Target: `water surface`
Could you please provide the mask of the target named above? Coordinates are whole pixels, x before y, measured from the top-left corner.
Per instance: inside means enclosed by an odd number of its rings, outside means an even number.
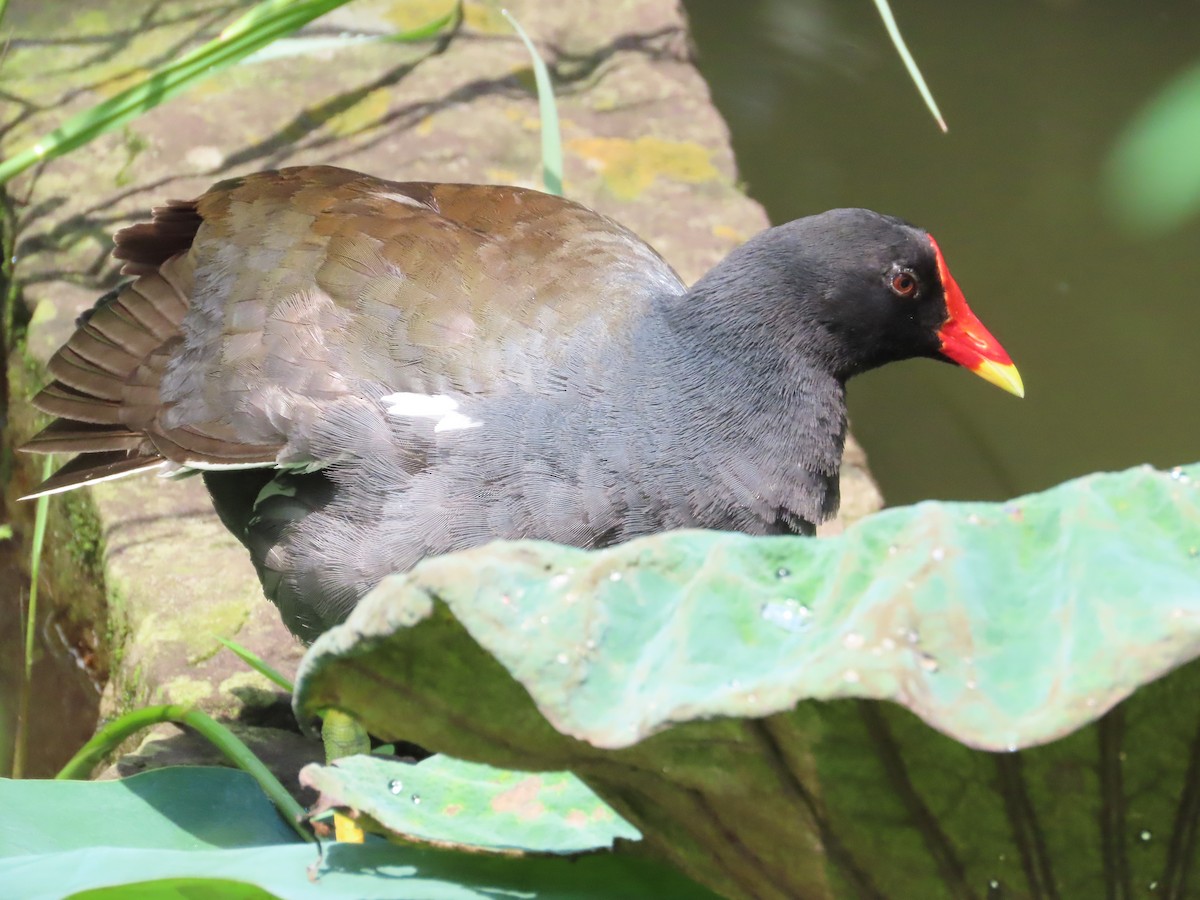
[[[1182,0],[1149,4],[1023,0],[999,4],[892,1],[897,18],[951,128],[942,136],[909,81],[869,0],[686,0],[703,73],[730,127],[742,177],[775,223],[836,206],[867,206],[914,221],[934,233],[972,307],[1009,351],[1023,374],[1028,398],[1020,401],[961,371],[921,360],[862,376],[850,384],[852,425],[891,504],[927,498],[1000,498],[1038,489],[1089,471],[1118,469],[1145,462],[1167,466],[1200,459],[1200,423],[1196,396],[1200,377],[1200,222],[1154,237],[1132,235],[1110,212],[1102,181],[1113,145],[1133,117],[1174,78],[1200,61],[1200,5]]]

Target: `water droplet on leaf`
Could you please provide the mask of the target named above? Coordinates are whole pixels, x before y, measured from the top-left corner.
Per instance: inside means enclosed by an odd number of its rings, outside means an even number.
[[[783,579],[789,577],[791,574],[790,570],[784,567],[779,567],[776,572],[776,577],[779,579]]]
[[[931,552],[931,557],[936,563],[945,559],[945,549],[942,547],[935,547]]]
[[[421,802],[421,798],[419,794],[415,793],[411,795],[411,802],[415,805],[419,805]]]
[[[402,781],[397,779],[389,782],[388,788],[391,793],[398,796],[403,790],[404,785]]]
[[[811,610],[806,606],[793,599],[788,599],[781,601],[772,601],[765,604],[760,612],[763,619],[788,631],[799,632],[807,628],[812,615]]]
[[[920,655],[919,664],[922,669],[929,672],[934,673],[938,671],[940,667],[936,658],[929,654],[922,652]]]
[[[609,580],[613,582],[618,582],[622,580],[622,573],[615,571],[609,575]]]
[[[1149,842],[1152,838],[1152,833],[1148,830],[1142,830],[1139,835],[1139,839],[1143,842]]]

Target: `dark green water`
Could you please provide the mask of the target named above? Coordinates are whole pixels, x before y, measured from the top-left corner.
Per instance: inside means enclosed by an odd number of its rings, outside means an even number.
[[[71,624],[60,620],[53,604],[43,591],[39,611],[31,686],[25,774],[29,777],[51,778],[91,735],[96,725],[101,693],[89,674],[85,652],[74,646]],[[0,543],[0,776],[10,775],[22,686],[24,625],[29,583],[15,554],[14,541]]]
[[[852,425],[891,504],[926,498],[998,498],[1035,490],[1086,472],[1149,463],[1166,466],[1200,459],[1200,422],[1196,398],[1200,364],[1200,221],[1153,238],[1131,236],[1106,205],[1102,178],[1112,147],[1128,123],[1158,91],[1200,59],[1200,3],[1177,0],[1147,4],[1022,0],[999,4],[893,0],[893,11],[951,129],[940,135],[904,71],[870,0],[687,0],[700,67],[732,132],[742,177],[776,223],[835,206],[868,206],[915,221],[935,234],[972,308],[1009,351],[1024,377],[1028,398],[1019,401],[964,372],[930,362],[910,362],[863,376],[851,384]]]

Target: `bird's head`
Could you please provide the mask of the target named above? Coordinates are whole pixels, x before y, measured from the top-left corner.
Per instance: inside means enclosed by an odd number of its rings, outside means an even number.
[[[901,220],[864,209],[836,209],[769,229],[745,244],[701,281],[698,290],[711,294],[714,287],[735,304],[724,312],[735,328],[758,331],[757,340],[773,342],[784,353],[796,353],[825,367],[832,374],[843,379],[890,362],[925,356],[958,364],[1017,396],[1023,396],[1023,381],[1006,352],[970,309],[935,240],[929,233]]]

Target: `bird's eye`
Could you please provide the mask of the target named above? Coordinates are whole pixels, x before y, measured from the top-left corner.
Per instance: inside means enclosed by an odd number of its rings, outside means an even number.
[[[918,283],[914,274],[906,268],[895,272],[889,277],[889,286],[893,293],[902,298],[911,298],[916,295],[918,288]]]

